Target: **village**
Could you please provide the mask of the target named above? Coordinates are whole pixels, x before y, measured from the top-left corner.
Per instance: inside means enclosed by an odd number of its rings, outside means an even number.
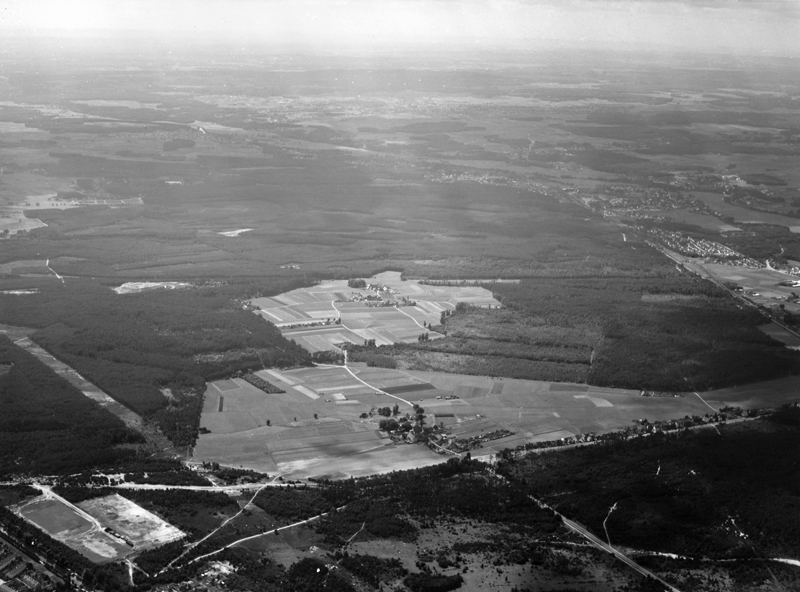
[[[652,229],[647,233],[664,246],[683,255],[703,258],[705,262],[722,263],[729,265],[758,269],[766,268],[765,264],[759,262],[736,251],[720,243],[703,239],[695,239],[678,232],[659,229]]]

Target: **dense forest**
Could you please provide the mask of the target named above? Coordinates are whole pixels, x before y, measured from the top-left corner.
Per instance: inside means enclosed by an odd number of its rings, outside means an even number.
[[[669,391],[708,389],[760,380],[800,372],[800,355],[765,335],[757,328],[767,320],[753,309],[743,307],[726,292],[711,283],[666,266],[655,251],[638,255],[640,262],[652,262],[650,277],[554,278],[525,279],[517,283],[496,283],[486,286],[503,305],[503,309],[479,309],[460,304],[452,315],[443,314],[437,330],[445,333],[447,338],[371,349],[371,356],[385,355],[406,368],[543,380],[581,382],[602,386]],[[362,356],[370,355],[365,348],[359,348]]]
[[[557,327],[599,329],[601,336],[594,346],[594,355],[587,381],[594,385],[673,391],[708,389],[800,372],[800,355],[762,333],[757,327],[767,320],[753,309],[743,307],[724,291],[710,283],[692,276],[675,274],[671,277],[585,282],[578,280],[532,280],[514,284],[496,284],[493,289],[497,297],[513,310],[529,315],[544,316],[548,323]]]
[[[307,363],[311,356],[295,343],[285,339],[273,325],[244,310],[234,297],[236,291],[222,286],[208,286],[176,291],[158,290],[135,294],[116,294],[107,287],[90,281],[69,280],[64,284],[43,285],[38,293],[23,297],[0,295],[0,323],[36,328],[32,339],[127,407],[141,415],[154,417],[167,435],[178,445],[191,445],[196,440],[204,381],[227,376],[237,371],[272,366],[288,366]]]
[[[522,479],[530,492],[599,535],[605,532],[604,523],[614,544],[640,549],[673,553],[684,556],[725,558],[796,557],[800,554],[800,463],[800,429],[775,422],[755,421],[671,435],[658,434],[650,437],[574,449],[556,454],[530,455],[520,460],[505,460],[499,470],[513,479]]]
[[[94,466],[120,462],[134,455],[134,450],[119,448],[115,445],[145,442],[139,433],[126,427],[122,421],[82,393],[35,357],[12,343],[6,336],[0,335],[0,408],[4,409],[0,423],[0,476],[19,473],[33,474],[73,472]]]

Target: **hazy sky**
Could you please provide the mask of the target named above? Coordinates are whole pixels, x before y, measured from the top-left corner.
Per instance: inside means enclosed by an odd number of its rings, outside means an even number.
[[[782,53],[800,57],[800,0],[291,0],[0,0],[0,36],[14,32],[28,35],[54,33],[84,36],[135,31],[166,38],[189,35],[198,40],[225,40],[233,42],[258,42],[274,45],[290,43],[313,47],[417,47],[435,43],[444,47],[476,46],[523,47],[551,40],[607,46],[649,43],[703,51],[738,51],[746,53]]]

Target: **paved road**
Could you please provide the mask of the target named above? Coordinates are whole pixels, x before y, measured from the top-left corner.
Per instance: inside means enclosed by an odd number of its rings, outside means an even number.
[[[271,481],[267,483],[244,484],[230,485],[225,486],[209,484],[208,486],[171,485],[157,484],[146,484],[125,482],[116,485],[104,486],[113,488],[126,489],[155,490],[173,489],[201,491],[224,492],[230,491],[234,492],[246,490],[259,489],[263,487],[289,487],[288,483]],[[314,483],[303,483],[309,487],[315,487]]]
[[[594,545],[599,548],[613,555],[622,562],[640,574],[657,580],[672,592],[681,592],[676,588],[669,584],[653,573],[638,564],[630,558],[607,543],[597,537],[580,524],[565,517],[559,514],[563,522],[567,527],[581,535]]]
[[[542,508],[546,508],[554,512],[562,521],[567,527],[584,537],[593,545],[613,555],[618,559],[641,575],[655,579],[666,587],[671,592],[682,592],[653,573],[638,564],[626,555],[609,544],[603,541],[597,537],[582,525],[574,521],[567,518],[542,501],[529,494],[529,498]],[[495,476],[502,478],[499,474]]]

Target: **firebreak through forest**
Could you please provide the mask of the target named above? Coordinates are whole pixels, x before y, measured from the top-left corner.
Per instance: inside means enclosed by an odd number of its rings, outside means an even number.
[[[33,340],[128,408],[144,417],[155,419],[165,434],[178,446],[192,445],[196,439],[205,381],[226,377],[237,371],[264,367],[309,364],[310,354],[293,342],[285,339],[275,327],[243,309],[231,287],[208,287],[184,290],[118,295],[107,287],[90,281],[68,280],[65,285],[51,283],[43,285],[38,293],[22,298],[6,297],[0,307],[0,323],[38,329],[30,336]]]

